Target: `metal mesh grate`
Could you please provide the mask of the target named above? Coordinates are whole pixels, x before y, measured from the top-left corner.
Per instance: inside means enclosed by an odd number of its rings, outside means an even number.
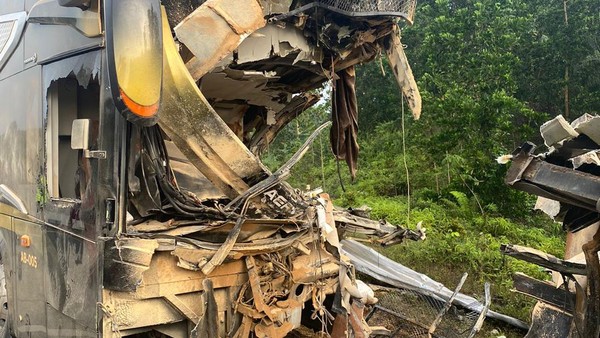
[[[372,326],[384,326],[392,331],[392,337],[428,338],[428,329],[444,306],[445,302],[414,291],[397,289],[383,289],[376,292],[379,302],[367,318],[368,324]],[[443,316],[433,335],[436,338],[464,338],[468,337],[473,326],[477,320],[479,313],[452,306],[448,312]]]
[[[11,34],[15,21],[6,21],[4,22],[0,22],[0,53],[1,55],[3,51],[11,35]]]
[[[316,2],[323,6],[351,15],[358,16],[381,15],[385,15],[402,16],[412,22],[416,5],[416,0],[320,0]]]

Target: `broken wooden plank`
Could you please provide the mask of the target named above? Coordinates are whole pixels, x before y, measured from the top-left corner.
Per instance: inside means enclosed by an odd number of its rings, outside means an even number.
[[[534,298],[540,301],[556,307],[568,313],[573,314],[575,303],[575,294],[572,293],[562,288],[558,288],[553,284],[535,279],[522,273],[517,273],[513,275],[514,286],[517,292],[521,293]]]
[[[572,275],[586,275],[586,265],[584,264],[576,263],[563,260],[551,255],[538,250],[522,246],[509,244],[503,244],[500,249],[503,254],[525,261],[562,273]]]

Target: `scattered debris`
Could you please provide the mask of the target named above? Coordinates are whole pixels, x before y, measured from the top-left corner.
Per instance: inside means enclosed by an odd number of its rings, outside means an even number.
[[[514,157],[505,182],[514,188],[540,196],[535,208],[542,210],[554,219],[563,223],[563,228],[568,232],[565,259],[560,259],[537,250],[511,245],[502,246],[503,253],[538,265],[554,271],[552,283],[542,282],[521,274],[514,275],[516,291],[532,296],[539,301],[533,312],[531,328],[527,337],[597,337],[600,333],[598,322],[600,315],[600,263],[598,256],[600,235],[597,223],[600,219],[600,161],[598,154],[600,150],[599,117],[585,114],[569,124],[561,115],[546,123],[539,130],[548,148],[547,152],[535,153],[536,147],[531,143],[525,143],[513,153]]]
[[[382,255],[370,248],[355,241],[349,240],[342,240],[342,246],[343,254],[349,257],[350,261],[358,271],[388,285],[403,289],[415,291],[443,302],[445,302],[452,297],[453,291],[447,288],[443,285],[422,274],[408,268]],[[453,304],[454,304],[479,313],[485,312],[485,305],[481,303],[474,298],[457,292]],[[524,329],[528,328],[527,324],[517,319],[491,311],[487,311],[487,317],[497,319],[519,328]]]
[[[426,238],[424,228],[414,231],[384,222],[373,221],[350,211],[335,209],[326,193],[301,194],[284,181],[319,133],[332,123],[321,126],[282,168],[272,174],[258,158],[282,128],[320,100],[314,91],[329,81],[335,83],[332,146],[337,157],[346,160],[353,176],[356,172],[358,126],[354,66],[387,52],[402,90],[417,119],[421,110],[420,96],[401,45],[397,16],[412,22],[415,0],[375,2],[337,1],[306,1],[210,0],[196,4],[166,0],[164,4],[163,31],[164,65],[163,96],[157,126],[148,128],[132,127],[129,169],[131,179],[129,221],[120,238],[106,247],[113,251],[104,267],[120,269],[125,272],[112,278],[105,292],[106,309],[122,308],[124,303],[133,311],[147,305],[165,304],[156,315],[140,324],[112,314],[110,330],[123,335],[139,332],[139,328],[160,327],[172,323],[189,321],[192,335],[214,337],[284,337],[303,326],[319,327],[321,331],[352,333],[357,338],[389,331],[382,327],[371,327],[365,320],[365,309],[378,301],[371,289],[356,277],[352,264],[341,252],[340,237],[346,230],[385,245]]]

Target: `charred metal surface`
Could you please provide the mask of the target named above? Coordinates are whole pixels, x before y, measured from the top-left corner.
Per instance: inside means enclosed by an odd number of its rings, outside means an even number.
[[[514,286],[517,291],[532,297],[538,300],[556,307],[569,314],[573,314],[575,306],[575,294],[562,288],[557,288],[554,284],[538,280],[521,273],[517,273],[513,275]]]
[[[600,178],[594,175],[555,165],[546,162],[525,152],[520,152],[515,157],[506,178],[506,183],[517,189],[572,205],[578,206],[585,209],[594,211],[598,210],[596,206],[600,197]]]
[[[515,281],[517,289],[539,300],[532,317],[532,327],[527,337],[597,337],[600,333],[599,317],[600,313],[600,264],[598,258],[599,245],[597,222],[600,218],[599,210],[600,190],[600,161],[597,154],[600,147],[597,129],[599,120],[597,116],[585,114],[570,123],[561,115],[541,125],[540,131],[549,152],[534,155],[534,147],[530,142],[515,151],[512,164],[507,174],[506,183],[516,188],[545,198],[538,201],[541,209],[556,220],[563,222],[563,228],[568,231],[565,261],[535,250],[513,246],[504,246],[503,251],[507,254],[559,272],[563,276],[561,281],[557,274],[554,281],[562,291],[544,283],[533,281],[521,275]]]
[[[155,250],[158,246],[157,242],[152,240],[134,239],[126,238],[128,239],[116,239],[105,244],[104,279],[104,286],[112,290],[134,292],[142,282],[142,273],[148,269]]]
[[[539,302],[535,307],[532,314],[532,325],[528,334],[524,337],[529,338],[560,338],[569,337],[571,333],[571,327],[572,317],[553,307]],[[574,337],[579,337],[576,332]]]

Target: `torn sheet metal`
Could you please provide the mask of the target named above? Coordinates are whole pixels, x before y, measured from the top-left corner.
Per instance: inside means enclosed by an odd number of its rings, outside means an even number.
[[[582,155],[577,156],[570,159],[568,160],[572,163],[573,169],[577,169],[584,165],[588,164],[591,165],[600,166],[600,157],[597,155],[600,153],[599,149],[594,151],[588,152]]]
[[[389,46],[387,50],[388,59],[404,97],[406,98],[413,115],[413,116],[417,121],[420,117],[422,108],[422,99],[413,74],[404,51],[404,48],[400,40],[399,32],[396,27],[394,31],[391,35],[390,38]]]
[[[600,177],[561,166],[548,163],[539,158],[525,152],[521,152],[516,155],[508,172],[506,178],[506,183],[518,189],[551,199],[593,211],[596,211],[597,202],[600,198]]]
[[[546,198],[542,197],[538,197],[538,198],[534,207],[534,210],[539,210],[543,212],[553,219],[559,214],[560,210],[560,202]]]
[[[378,280],[397,287],[410,290],[418,290],[423,293],[431,296],[443,301],[451,297],[453,291],[424,275],[414,271],[396,262],[357,242],[349,240],[342,240],[342,251],[344,255],[348,257],[357,270]],[[484,305],[472,297],[462,294],[458,294],[454,303],[473,311],[480,312],[484,309]],[[488,311],[488,317],[501,320],[511,325],[524,329],[528,328],[527,324],[519,320],[493,311]]]
[[[540,300],[534,310],[532,318],[532,327],[526,337],[555,337],[598,336],[600,329],[597,320],[600,316],[600,266],[598,255],[600,248],[600,234],[597,229],[600,218],[600,189],[600,179],[599,136],[600,118],[585,113],[570,124],[561,116],[545,123],[540,130],[547,146],[550,148],[548,152],[537,156],[533,154],[534,147],[529,142],[515,151],[515,156],[505,182],[515,188],[555,201],[551,202],[544,200],[540,204],[541,208],[562,221],[564,230],[568,231],[565,255],[566,261],[535,250],[513,246],[502,247],[505,253],[520,259],[554,270],[553,278],[556,285],[567,288],[569,299],[575,291],[575,301],[568,304],[556,302],[556,298],[566,298],[549,291],[548,286],[540,284],[526,292]],[[563,314],[570,311],[572,316]],[[529,286],[536,284],[527,282]]]
[[[293,26],[287,25],[283,26],[273,25],[268,25],[253,33],[241,43],[237,49],[237,63],[242,64],[260,61],[274,57],[279,57],[284,58],[293,53],[294,60],[291,64],[295,64],[300,61],[307,62],[316,62],[321,63],[322,53],[321,49],[308,41],[302,31]]]
[[[194,56],[186,65],[195,81],[199,79],[213,68],[222,59],[238,47],[241,42],[251,33],[262,27],[266,24],[260,3],[255,0],[208,0],[177,25],[174,29],[178,39],[189,49]]]

